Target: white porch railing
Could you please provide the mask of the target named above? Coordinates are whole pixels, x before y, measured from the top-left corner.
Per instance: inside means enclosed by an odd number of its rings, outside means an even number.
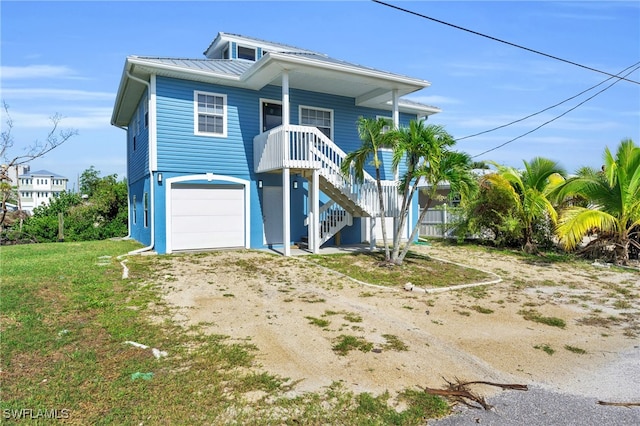
[[[375,179],[365,172],[363,183],[357,183],[353,175],[349,177],[343,176],[340,169],[346,153],[316,128],[310,126],[291,125],[277,127],[254,137],[254,165],[256,173],[267,172],[286,168],[309,169],[318,169],[321,177],[328,185],[323,185],[323,191],[340,203],[348,202],[353,203],[364,216],[377,216],[379,212],[379,202]],[[384,194],[385,208],[387,215],[394,215],[397,209],[397,183],[393,181],[383,181],[382,186]],[[336,191],[340,194],[331,194],[332,190]]]
[[[333,200],[322,205],[319,210],[320,238],[320,245],[324,244],[328,240],[339,231],[346,226],[349,226],[353,224],[353,216]],[[307,218],[304,223],[305,225],[309,225],[309,219]]]

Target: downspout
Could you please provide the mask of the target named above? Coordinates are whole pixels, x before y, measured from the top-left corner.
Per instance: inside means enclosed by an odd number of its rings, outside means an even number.
[[[128,221],[127,226],[128,224],[128,234],[123,238],[126,239],[130,239],[131,237],[131,218],[129,214],[131,206],[130,199],[129,186],[127,182],[127,203]],[[119,126],[117,125],[115,126],[123,130],[128,131],[128,128],[124,126]],[[78,185],[79,187],[79,183],[78,181]],[[79,188],[78,186],[78,190],[79,192]]]
[[[133,255],[154,249],[155,239],[155,194],[151,156],[149,154],[149,171],[150,193],[151,202],[150,203],[151,231],[151,240],[149,245],[145,247],[128,252],[127,255]],[[150,102],[151,88],[151,83],[134,76],[127,70],[127,77],[133,80],[141,83],[146,86],[148,91],[147,102]],[[155,126],[155,119],[152,120],[151,113],[151,108],[149,108],[149,132],[151,132],[152,126]],[[149,146],[151,146],[151,137],[149,137]]]

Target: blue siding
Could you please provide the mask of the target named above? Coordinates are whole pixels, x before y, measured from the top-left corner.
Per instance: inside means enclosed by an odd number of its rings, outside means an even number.
[[[260,91],[254,91],[158,77],[157,91],[158,149],[158,169],[166,171],[200,173],[212,172],[244,178],[248,178],[253,175],[253,137],[259,133],[260,113],[259,98],[265,98],[277,100],[281,99],[281,88],[274,86],[269,86]],[[354,99],[350,98],[298,90],[291,90],[291,123],[299,124],[299,109],[300,105],[333,110],[333,140],[347,153],[357,149],[360,145],[357,129],[357,119],[361,116],[374,118],[378,115],[389,115],[389,111],[355,107]],[[226,138],[194,135],[194,91],[202,91],[227,95],[227,106],[228,110]],[[393,177],[390,161],[385,161],[384,179]],[[413,116],[402,113],[401,124],[406,125]]]
[[[152,220],[151,214],[152,204],[151,195],[149,189],[149,179],[145,178],[133,182],[129,181],[130,214],[132,218],[131,222],[130,237],[140,242],[146,246],[151,243],[151,221],[148,227],[144,227],[144,208],[143,204],[144,200],[144,192],[148,193],[149,201],[149,219]],[[134,194],[136,199],[136,206],[135,210],[136,214],[136,224],[133,224],[134,207],[133,202]]]
[[[157,82],[157,119],[158,169],[170,172],[213,173],[233,176],[247,179],[253,172],[253,137],[258,134],[259,122],[257,93],[253,91],[203,84],[181,80],[174,80],[158,77]],[[203,91],[227,95],[227,138],[195,135],[194,128],[194,91]]]
[[[257,91],[162,77],[156,78],[157,141],[158,171],[162,172],[165,180],[173,176],[211,173],[235,177],[251,181],[250,246],[256,248],[263,247],[263,228],[261,191],[257,189],[257,180],[263,180],[265,186],[281,186],[280,174],[267,174],[255,175],[253,168],[253,139],[260,131],[260,98],[280,100],[283,95],[279,86],[269,86]],[[346,153],[357,149],[360,145],[357,129],[357,119],[361,116],[374,118],[378,115],[389,116],[389,111],[357,107],[353,98],[292,89],[290,93],[291,111],[291,123],[299,125],[299,106],[306,106],[333,110],[333,139]],[[196,135],[194,129],[194,91],[224,94],[227,98],[227,136],[223,138]],[[129,152],[129,171],[136,179],[131,182],[131,188],[138,196],[138,222],[133,237],[148,245],[150,241],[150,229],[138,229],[142,224],[142,191],[148,191],[148,175],[148,132],[144,132],[145,136],[138,140],[136,152]],[[300,184],[298,190],[291,190],[291,233],[292,243],[308,233],[304,224],[307,208],[306,180],[298,176],[292,175]],[[165,187],[155,179],[151,180],[156,187],[154,218],[156,227],[155,247],[160,254],[166,251]],[[341,233],[341,244],[362,242],[360,219],[355,219],[352,227],[345,228]],[[393,178],[389,153],[383,153],[384,167],[383,178]],[[416,116],[401,114],[401,124],[405,125]],[[230,51],[235,55],[235,45]]]
[[[144,105],[142,104],[147,98],[147,92],[145,92],[140,101],[129,125],[127,131],[127,176],[129,181],[136,181],[142,178],[148,173],[149,167],[149,133],[148,128],[145,128],[144,113]],[[133,134],[136,128],[138,129],[137,134]],[[134,147],[134,136],[135,138],[135,150]]]

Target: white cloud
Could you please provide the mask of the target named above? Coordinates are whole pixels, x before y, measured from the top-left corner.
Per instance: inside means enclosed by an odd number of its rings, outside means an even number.
[[[86,108],[78,109],[76,113],[62,115],[62,118],[59,124],[60,129],[74,128],[75,129],[108,128],[112,127],[110,123],[112,110],[109,106],[104,108]],[[52,125],[51,118],[52,114],[11,111],[11,116],[15,130],[40,129],[51,129]]]
[[[79,101],[83,100],[96,101],[104,100],[113,101],[115,100],[115,93],[107,92],[98,92],[69,89],[60,89],[30,88],[26,89],[2,88],[3,97],[15,97],[21,99],[19,100],[50,98],[63,101]]]
[[[4,66],[0,67],[0,74],[3,80],[8,79],[23,79],[46,78],[77,78],[76,72],[70,68],[65,66],[43,65],[29,65],[27,66]]]
[[[435,106],[449,104],[459,104],[462,102],[456,98],[438,95],[433,95],[429,96],[420,96],[406,97],[406,99],[417,102],[421,103]]]

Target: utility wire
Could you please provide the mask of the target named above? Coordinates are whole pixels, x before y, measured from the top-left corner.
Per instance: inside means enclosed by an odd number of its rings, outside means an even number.
[[[610,77],[597,84],[579,93],[560,102],[536,112],[519,119],[510,122],[490,129],[466,136],[460,138],[456,138],[455,141],[459,141],[481,135],[498,130],[523,121],[547,111],[561,105],[582,95],[605,83],[615,77]],[[640,65],[640,61],[634,64],[617,73],[618,78],[622,74],[629,69],[634,67]]]
[[[606,87],[596,93],[578,104],[559,115],[545,122],[531,130],[506,142],[471,157],[475,158],[483,155],[498,149],[521,138],[530,134],[548,124],[562,117],[610,88],[625,78],[621,78],[617,79]],[[637,66],[626,74],[623,76],[625,77],[629,75],[639,69],[640,69],[640,66]]]
[[[640,84],[640,82],[622,77],[600,70],[571,61],[520,45],[488,35],[472,30],[453,24],[416,12],[378,0],[371,0],[375,3],[385,6],[410,14],[445,25],[483,37],[518,48],[534,53],[553,59],[596,72],[603,74],[633,83]]]

